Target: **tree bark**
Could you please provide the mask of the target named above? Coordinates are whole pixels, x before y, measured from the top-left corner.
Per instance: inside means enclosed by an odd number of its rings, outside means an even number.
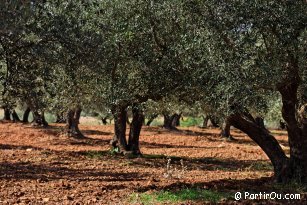
[[[207,125],[209,118],[207,115],[203,115],[201,116],[203,120],[201,128],[207,128]]]
[[[110,142],[113,148],[118,148],[120,153],[124,153],[129,150],[127,148],[126,132],[126,128],[127,112],[127,106],[114,106],[112,109],[112,113],[114,117],[114,133],[115,133],[113,138]]]
[[[307,183],[307,147],[306,126],[306,122],[304,118],[299,122],[297,119],[297,106],[298,102],[297,95],[299,79],[294,76],[298,76],[294,71],[298,71],[294,68],[292,79],[285,84],[279,87],[278,89],[281,94],[282,98],[282,115],[285,122],[287,130],[290,149],[290,159],[287,165],[287,172],[284,177],[285,182],[292,180],[299,182]]]
[[[256,121],[247,116],[244,117],[244,114],[234,114],[230,117],[230,121],[233,126],[241,130],[250,136],[262,149],[267,155],[273,164],[275,177],[278,182],[287,183],[291,181],[307,184],[307,116],[301,113],[307,113],[306,107],[304,107],[298,112],[297,108],[298,102],[298,88],[301,81],[299,73],[298,59],[295,56],[288,52],[286,56],[288,60],[286,68],[288,72],[287,78],[277,84],[277,88],[282,98],[282,115],[285,122],[288,134],[288,138],[290,149],[290,158],[287,157],[277,141],[263,126],[259,126]]]
[[[264,120],[263,118],[258,116],[258,117],[255,118],[255,120],[256,124],[264,129],[268,129],[265,127]]]
[[[130,129],[128,143],[128,150],[132,152],[132,154],[136,155],[140,155],[141,153],[139,147],[139,138],[141,130],[144,120],[144,115],[143,113],[137,105],[134,105],[132,109],[133,118],[132,121],[130,125]]]
[[[220,136],[227,139],[233,139],[230,132],[231,126],[230,120],[229,120],[227,116],[226,118],[222,124],[221,129]]]
[[[82,133],[79,128],[80,118],[80,117],[82,110],[80,107],[79,107],[72,109],[68,110],[67,115],[67,132],[68,136],[75,138],[85,138],[85,137]]]
[[[286,129],[286,126],[285,121],[284,123],[281,119],[279,122],[279,129],[284,130]]]
[[[22,122],[24,123],[28,123],[29,113],[30,115],[31,110],[28,106],[24,113]]]
[[[57,113],[56,116],[56,123],[66,123],[67,121],[65,116],[65,112],[59,112],[61,113]]]
[[[34,111],[33,112],[33,120],[32,125],[36,126],[40,126],[47,127],[48,125],[47,121],[46,121],[44,116],[44,112]]]
[[[208,117],[207,123],[207,127],[211,128],[215,128],[219,127],[219,125],[214,118],[214,116],[210,115]]]
[[[109,117],[101,117],[101,120],[104,125],[108,124],[107,123],[107,118]]]
[[[11,119],[11,113],[9,108],[5,107],[3,108],[4,110],[4,116],[3,120],[6,120],[10,121]]]
[[[180,113],[181,114],[174,113],[176,114],[173,114],[172,118],[172,122],[171,126],[174,127],[180,126],[180,119],[182,114]]]
[[[244,116],[239,114],[234,114],[228,118],[230,123],[235,127],[239,129],[245,133],[254,141],[259,145],[269,158],[273,165],[274,169],[275,177],[278,182],[284,182],[287,174],[287,166],[289,161],[284,152],[280,146],[277,140],[265,129],[256,124],[255,122],[248,119]]]
[[[154,119],[158,117],[158,114],[152,114],[154,115],[150,115],[148,122],[147,121],[146,126],[150,126],[151,124],[154,120]]]
[[[18,115],[14,109],[12,112],[13,123],[14,122],[20,122],[21,121]]]
[[[163,114],[164,120],[163,124],[163,128],[170,129],[171,129],[171,124],[172,120],[170,115],[168,114]]]
[[[176,125],[176,120],[174,121],[175,116],[176,118],[176,114],[170,116],[169,114],[165,113],[163,114],[164,118],[163,128],[171,130],[177,130],[176,126],[175,123]]]

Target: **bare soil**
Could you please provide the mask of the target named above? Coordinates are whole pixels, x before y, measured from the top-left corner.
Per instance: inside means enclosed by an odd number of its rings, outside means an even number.
[[[187,128],[179,128],[179,131],[171,131],[158,127],[144,127],[140,138],[143,157],[135,158],[120,155],[110,152],[109,142],[113,135],[113,126],[90,126],[80,125],[81,129],[85,135],[86,139],[75,139],[69,138],[63,134],[63,125],[53,124],[48,128],[35,128],[30,125],[5,122],[0,122],[0,204],[131,204],[130,197],[132,193],[152,192],[162,190],[176,190],[193,187],[204,189],[215,190],[232,193],[239,191],[266,192],[276,191],[277,187],[272,178],[272,168],[264,152],[244,134],[236,130],[231,130],[235,141],[226,141],[218,136],[219,130],[215,129]],[[289,153],[286,132],[273,130],[272,132],[285,150]],[[257,202],[245,201],[235,202],[231,198],[220,203],[231,204],[251,204]],[[189,201],[182,204],[204,204],[204,201]],[[169,157],[172,168],[167,171],[166,167]],[[282,192],[296,192],[291,187]],[[273,201],[259,202],[260,203],[281,203]],[[304,198],[298,203],[306,203]],[[283,201],[282,203],[293,203],[290,201]],[[182,168],[181,162],[187,168]]]

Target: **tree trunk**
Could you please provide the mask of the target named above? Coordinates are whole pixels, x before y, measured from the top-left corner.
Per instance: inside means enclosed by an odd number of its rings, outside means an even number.
[[[285,122],[287,130],[290,149],[290,160],[287,167],[287,171],[283,177],[285,182],[292,180],[299,182],[307,183],[307,148],[306,119],[300,115],[300,121],[298,121],[297,116],[298,112],[296,107],[298,103],[297,95],[299,79],[297,73],[295,76],[295,72],[298,72],[298,67],[292,71],[293,76],[291,80],[286,83],[278,88],[279,92],[281,93],[282,99],[282,115]]]
[[[44,112],[42,112],[42,118],[43,124],[44,126],[48,126],[48,122],[46,120]]]
[[[174,122],[175,114],[171,116],[168,114],[165,113],[163,114],[164,118],[163,128],[165,128],[171,130],[177,130],[176,125],[175,127],[176,122]]]
[[[127,106],[114,106],[112,110],[112,113],[114,117],[114,133],[115,133],[113,138],[110,142],[113,148],[118,148],[120,153],[125,153],[127,150],[126,130],[127,110]]]
[[[22,122],[24,123],[28,123],[29,113],[30,115],[31,109],[28,107],[25,111],[24,113]]]
[[[147,121],[146,126],[150,126],[151,124],[154,120],[154,119],[158,117],[158,114],[152,114],[154,115],[150,115],[148,122]]]
[[[132,109],[133,118],[131,123],[130,128],[128,144],[128,150],[132,152],[132,154],[136,155],[140,155],[141,153],[139,147],[139,138],[141,130],[144,120],[144,115],[140,109],[137,105],[134,105]]]
[[[231,126],[230,122],[227,116],[226,118],[222,124],[220,135],[221,137],[231,140],[233,139],[230,132]]]
[[[279,129],[284,130],[286,129],[286,126],[285,121],[284,123],[281,119],[279,122]]]
[[[171,129],[171,124],[172,120],[170,115],[168,114],[163,114],[164,120],[163,124],[163,128],[170,129]]]
[[[33,112],[33,120],[32,125],[36,126],[40,126],[47,127],[48,125],[47,121],[46,121],[44,116],[44,112],[34,111]]]
[[[255,118],[255,120],[256,124],[264,129],[266,129],[264,122],[264,119],[263,118],[258,116],[258,117]]]
[[[66,123],[67,121],[65,116],[65,112],[59,112],[61,113],[57,113],[56,116],[56,123]]]
[[[210,116],[209,114],[207,122],[207,127],[211,128],[215,128],[219,127],[219,125],[211,114]]]
[[[202,123],[201,128],[207,128],[207,124],[209,119],[209,117],[205,115],[202,115],[203,122]]]
[[[82,110],[79,106],[78,108],[76,108],[68,110],[67,115],[67,132],[68,136],[75,138],[85,138],[85,137],[81,132],[79,128],[79,123],[80,117]]]
[[[104,125],[108,124],[107,123],[107,118],[109,117],[101,117],[101,120]]]
[[[174,127],[180,126],[180,119],[182,114],[181,113],[179,114],[175,113],[172,117],[172,122],[171,126]]]
[[[280,182],[284,181],[287,171],[288,159],[279,144],[277,140],[265,129],[264,129],[256,124],[255,122],[248,119],[244,116],[239,114],[236,114],[232,115],[228,118],[230,123],[235,127],[239,129],[245,133],[254,141],[259,145],[269,158],[271,161],[273,165],[274,169],[275,177],[278,182]]]
[[[10,109],[6,107],[4,107],[4,116],[3,120],[6,120],[10,121],[11,120],[11,116]]]
[[[273,164],[275,177],[278,182],[287,183],[291,181],[307,184],[307,116],[300,113],[307,113],[306,107],[304,107],[298,112],[297,108],[298,102],[298,88],[301,81],[299,73],[298,59],[289,52],[286,56],[288,59],[286,70],[289,72],[286,79],[277,84],[277,88],[282,98],[282,115],[286,125],[290,149],[290,158],[287,157],[277,141],[267,130],[257,124],[255,120],[251,120],[243,115],[235,114],[230,117],[230,121],[233,126],[241,130],[250,136],[262,149],[267,155]]]
[[[18,115],[14,109],[12,113],[13,122],[20,122],[21,121]]]

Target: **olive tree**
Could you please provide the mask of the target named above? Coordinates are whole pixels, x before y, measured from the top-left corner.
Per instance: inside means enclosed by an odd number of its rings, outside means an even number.
[[[198,21],[194,25],[200,29],[211,29],[210,41],[205,41],[206,45],[214,47],[214,52],[209,55],[213,58],[206,60],[215,63],[213,76],[210,82],[217,82],[215,78],[220,78],[215,88],[211,93],[217,109],[227,101],[229,114],[229,120],[232,125],[246,133],[258,144],[267,155],[273,164],[276,180],[282,182],[293,180],[300,182],[306,182],[307,171],[306,134],[306,101],[300,97],[305,91],[306,81],[303,81],[306,69],[306,21],[307,6],[305,1],[241,1],[221,1],[217,2],[203,1],[193,1],[193,5],[188,5],[190,12]],[[287,127],[290,150],[290,157],[286,156],[276,139],[250,116],[249,110],[258,106],[258,99],[262,99],[262,96],[268,96],[277,92],[279,93],[282,103],[282,115]]]

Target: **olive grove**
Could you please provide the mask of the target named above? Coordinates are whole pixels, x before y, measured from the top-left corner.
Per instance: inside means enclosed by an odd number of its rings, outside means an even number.
[[[307,53],[307,3],[303,0],[266,1],[246,0],[215,1],[201,0],[173,0],[169,1],[151,0],[142,1],[136,0],[48,1],[3,1],[0,10],[0,86],[1,92],[0,103],[4,111],[5,120],[10,120],[28,122],[28,115],[31,110],[34,125],[48,125],[44,117],[44,112],[52,112],[67,123],[68,136],[79,138],[84,137],[78,126],[82,110],[104,111],[109,110],[114,119],[114,136],[110,144],[122,153],[140,155],[139,136],[146,117],[150,119],[160,115],[164,115],[164,127],[172,129],[177,126],[182,113],[193,113],[204,116],[205,122],[211,117],[222,129],[221,135],[230,137],[230,126],[234,126],[245,133],[261,147],[273,164],[276,180],[285,183],[291,180],[305,183],[307,179]],[[269,116],[275,106],[280,104],[281,110],[277,111],[285,123],[289,138],[290,156],[286,154],[271,133],[264,127],[263,118]],[[132,119],[129,133],[126,138],[127,116],[130,109]],[[21,106],[26,112],[21,120],[14,110]]]

